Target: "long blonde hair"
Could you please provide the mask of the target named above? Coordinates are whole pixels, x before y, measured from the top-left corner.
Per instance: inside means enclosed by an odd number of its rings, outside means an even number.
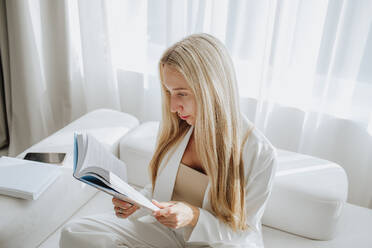
[[[242,154],[243,146],[247,136],[243,127],[235,73],[232,61],[225,47],[219,40],[208,34],[196,34],[187,37],[176,43],[165,51],[159,62],[159,71],[161,83],[162,99],[162,119],[155,151],[149,166],[153,189],[154,189],[159,167],[167,152],[176,146],[182,139],[190,127],[187,123],[179,118],[176,113],[170,113],[170,98],[163,83],[163,65],[171,66],[183,75],[194,94],[197,107],[194,134],[197,154],[209,178],[211,184],[209,197],[212,209],[217,217],[228,225],[234,230],[243,230],[247,228],[245,209],[245,181]]]

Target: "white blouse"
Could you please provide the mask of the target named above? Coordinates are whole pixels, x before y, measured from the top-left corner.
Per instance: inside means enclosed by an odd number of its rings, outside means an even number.
[[[240,231],[235,231],[216,217],[213,212],[208,196],[210,188],[210,182],[204,194],[203,207],[199,207],[200,213],[197,224],[188,232],[184,232],[184,238],[186,242],[199,243],[206,243],[213,247],[248,247],[263,248],[261,220],[272,189],[276,170],[276,154],[275,149],[271,144],[258,129],[253,129],[243,149],[243,158],[245,179],[246,221],[249,227],[248,230]],[[153,194],[151,184],[147,185],[142,192],[145,196],[161,201],[171,201],[179,166],[194,127],[190,127],[187,133],[179,144],[168,152],[161,163]],[[146,214],[144,211],[137,211],[133,214],[133,218],[137,218]],[[251,128],[252,124],[244,117],[244,124],[245,128]]]

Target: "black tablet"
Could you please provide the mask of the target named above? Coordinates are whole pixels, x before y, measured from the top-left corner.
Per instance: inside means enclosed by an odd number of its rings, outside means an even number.
[[[57,164],[62,165],[66,155],[66,153],[50,153],[44,152],[46,153],[40,152],[30,152],[25,155],[24,159],[34,161],[48,163]]]

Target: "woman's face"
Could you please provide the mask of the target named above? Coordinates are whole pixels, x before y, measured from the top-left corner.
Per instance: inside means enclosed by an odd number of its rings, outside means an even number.
[[[165,65],[162,71],[163,75],[164,85],[168,92],[170,97],[170,111],[173,113],[177,113],[178,117],[186,121],[190,125],[194,125],[196,116],[196,104],[195,97],[182,74],[177,71],[169,66]]]

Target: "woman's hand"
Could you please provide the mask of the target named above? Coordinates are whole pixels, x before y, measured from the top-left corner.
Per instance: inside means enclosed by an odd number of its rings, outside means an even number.
[[[198,221],[199,215],[199,208],[187,203],[183,202],[178,202],[174,201],[168,202],[162,202],[160,203],[154,200],[153,199],[152,203],[161,209],[153,212],[153,215],[159,222],[168,227],[176,229],[182,227],[190,225],[190,226],[194,227]]]
[[[114,209],[117,217],[122,218],[126,218],[128,217],[136,211],[136,210],[140,208],[136,206],[124,201],[114,198],[113,197],[112,202],[114,205]]]

